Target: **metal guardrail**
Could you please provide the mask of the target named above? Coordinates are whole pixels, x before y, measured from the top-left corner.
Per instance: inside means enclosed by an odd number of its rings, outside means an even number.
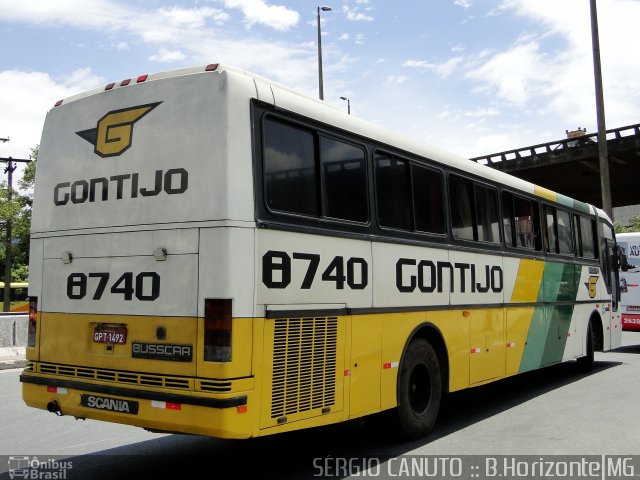
[[[493,166],[498,163],[535,157],[545,154],[559,153],[558,150],[568,149],[589,144],[597,145],[597,132],[572,138],[568,138],[554,141],[506,151],[472,158],[470,160],[489,166]],[[636,124],[623,127],[607,130],[606,135],[607,141],[614,140],[619,140],[625,137],[640,136],[640,124]]]

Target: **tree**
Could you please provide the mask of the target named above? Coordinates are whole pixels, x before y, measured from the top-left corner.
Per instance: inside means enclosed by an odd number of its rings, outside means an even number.
[[[614,226],[616,234],[617,233],[636,232],[640,232],[640,216],[635,216],[630,219],[628,225],[625,226],[618,222],[615,222]]]
[[[35,174],[39,147],[35,146],[31,151],[32,162],[28,163],[23,173],[22,178],[18,181],[19,191],[12,190],[12,200],[8,202],[8,186],[6,180],[0,181],[0,224],[6,225],[7,221],[11,222],[12,230],[12,264],[11,273],[12,281],[26,281],[28,277],[29,245],[31,218],[31,212],[33,200],[33,189],[35,182]],[[6,228],[1,228],[0,237],[0,268],[3,274],[0,278],[4,278]]]

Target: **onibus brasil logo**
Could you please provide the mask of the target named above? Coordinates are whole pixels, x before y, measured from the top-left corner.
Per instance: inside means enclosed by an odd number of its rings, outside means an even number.
[[[76,132],[76,134],[95,146],[94,152],[101,157],[107,157],[118,156],[128,149],[132,144],[134,124],[163,102],[158,102],[111,111],[98,120],[96,128]]]

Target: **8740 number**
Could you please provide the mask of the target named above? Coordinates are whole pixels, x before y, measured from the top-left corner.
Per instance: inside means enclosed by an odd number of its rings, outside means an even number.
[[[67,297],[74,300],[84,299],[87,293],[92,294],[92,300],[100,300],[108,286],[111,294],[122,294],[125,301],[131,301],[134,297],[141,301],[154,301],[160,296],[160,276],[155,272],[143,272],[139,273],[134,277],[133,272],[125,272],[116,280],[110,284],[110,274],[105,272],[99,272],[97,273],[73,273],[68,276],[67,283]],[[88,283],[92,283],[92,287],[89,293]]]
[[[306,272],[299,288],[306,290],[311,288],[320,264],[321,255],[315,254],[294,252],[290,257],[288,253],[281,251],[268,251],[262,258],[262,281],[268,288],[279,289],[285,288],[291,283],[292,273],[292,261],[306,262]],[[341,290],[345,288],[345,284],[352,290],[361,290],[366,288],[368,284],[368,264],[364,258],[352,257],[346,259],[342,256],[335,256],[324,270],[320,277],[322,281],[335,283],[335,288]]]

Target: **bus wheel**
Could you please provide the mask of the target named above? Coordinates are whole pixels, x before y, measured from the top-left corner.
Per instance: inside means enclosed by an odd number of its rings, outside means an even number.
[[[583,372],[588,373],[594,371],[594,344],[595,340],[594,336],[591,322],[589,322],[586,341],[587,343],[587,351],[586,355],[577,359],[578,369]]]
[[[397,410],[400,426],[404,434],[411,439],[418,439],[430,432],[436,421],[441,402],[442,390],[441,372],[436,352],[428,341],[419,338],[414,340],[409,344],[400,368],[398,382],[398,405]]]

